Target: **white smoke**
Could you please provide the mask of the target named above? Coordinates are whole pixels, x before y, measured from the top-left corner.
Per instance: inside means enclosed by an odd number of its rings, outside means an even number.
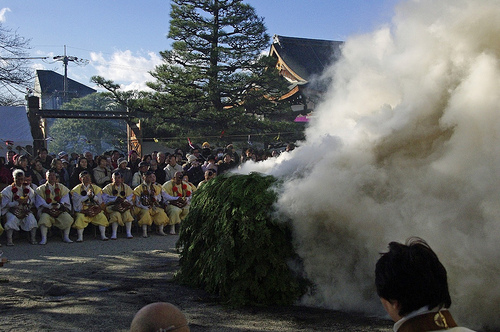
[[[338,309],[382,313],[374,287],[374,267],[380,252],[385,252],[390,241],[404,242],[409,236],[419,236],[425,239],[436,252],[447,269],[453,304],[451,308],[459,323],[474,328],[489,327],[500,328],[500,319],[497,312],[500,305],[500,90],[500,2],[496,0],[412,0],[398,5],[392,24],[373,33],[348,39],[343,49],[343,58],[327,73],[335,79],[306,133],[306,140],[290,154],[283,154],[278,160],[245,166],[244,170],[264,171],[287,180],[277,206],[293,220],[298,252],[304,260],[307,275],[317,286],[316,293],[303,300],[307,304]]]

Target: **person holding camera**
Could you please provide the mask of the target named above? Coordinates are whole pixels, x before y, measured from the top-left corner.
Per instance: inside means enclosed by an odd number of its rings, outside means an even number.
[[[198,184],[198,189],[210,180],[213,179],[216,175],[216,171],[212,170],[213,169],[209,169],[205,171],[205,179]]]
[[[188,162],[187,163],[183,165],[183,169],[184,173],[188,176],[191,183],[193,183],[196,187],[204,178],[204,172],[201,164],[197,157],[193,155],[188,155],[187,158]]]

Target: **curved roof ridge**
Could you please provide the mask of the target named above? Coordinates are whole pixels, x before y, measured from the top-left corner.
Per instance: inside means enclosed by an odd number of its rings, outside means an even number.
[[[341,55],[341,47],[344,42],[318,39],[314,39],[295,37],[290,37],[278,35],[273,35],[273,48],[288,68],[305,80],[309,81],[312,76],[319,75],[333,62],[339,59]]]

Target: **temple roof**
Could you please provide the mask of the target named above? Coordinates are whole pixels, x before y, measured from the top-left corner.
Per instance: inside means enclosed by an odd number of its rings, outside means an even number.
[[[341,52],[342,41],[335,41],[312,39],[289,37],[274,35],[270,53],[271,56],[276,56],[281,65],[286,67],[287,71],[298,81],[309,81],[312,76],[321,74],[326,68],[330,64],[340,58]]]
[[[51,94],[57,91],[62,92],[64,88],[64,76],[50,70],[37,70],[36,73],[38,81],[39,82],[41,91],[36,91],[43,94]],[[96,90],[89,87],[85,85],[68,78],[68,92],[76,93],[79,97],[87,96],[86,95],[97,92]]]

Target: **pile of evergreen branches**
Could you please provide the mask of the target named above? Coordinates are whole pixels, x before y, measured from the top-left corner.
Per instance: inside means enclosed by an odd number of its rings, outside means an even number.
[[[274,177],[254,173],[247,175],[219,176],[202,186],[194,195],[188,217],[184,220],[177,247],[180,254],[180,270],[177,275],[177,280],[185,284],[202,288],[219,296],[220,300],[233,306],[250,305],[286,305],[291,304],[301,297],[307,290],[307,281],[292,271],[289,267],[292,262],[296,265],[298,258],[293,248],[291,232],[289,223],[277,220],[272,216],[273,204],[277,198],[277,193],[270,188],[277,182]]]

